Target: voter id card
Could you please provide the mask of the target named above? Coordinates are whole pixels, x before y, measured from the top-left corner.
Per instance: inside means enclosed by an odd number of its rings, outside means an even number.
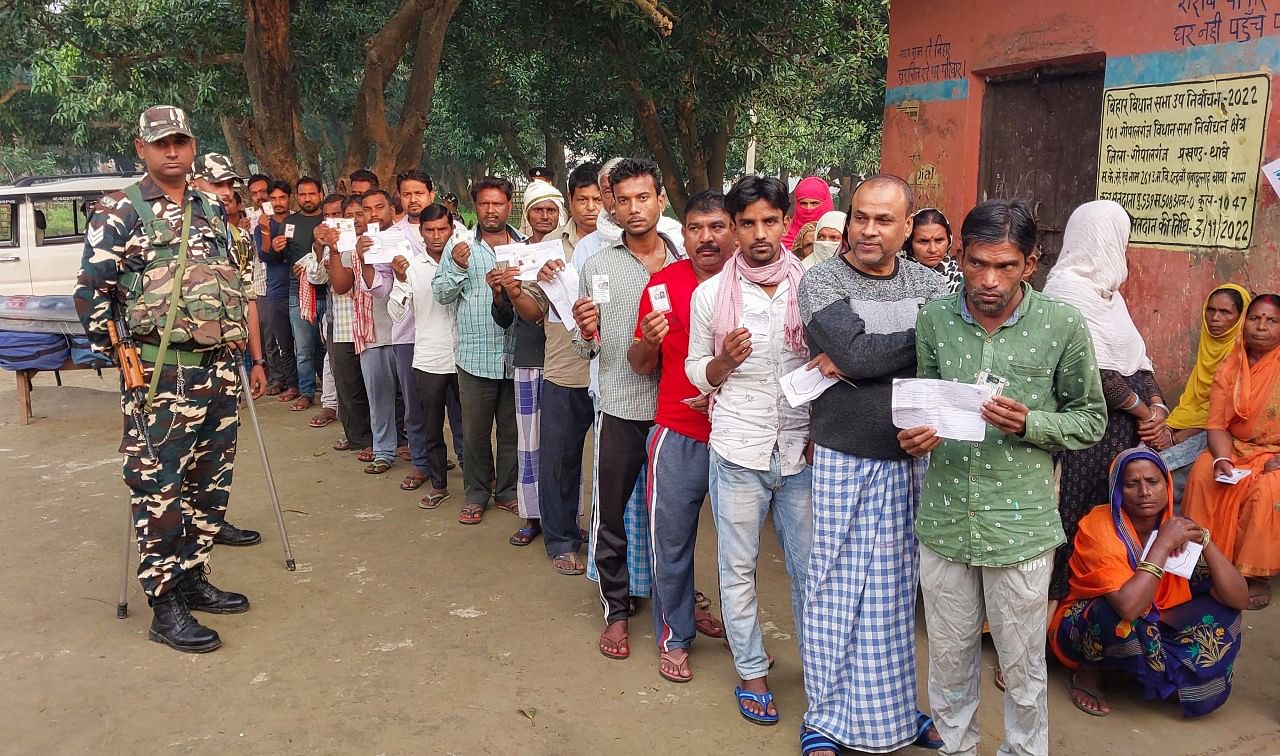
[[[753,336],[757,335],[767,337],[770,330],[770,317],[768,313],[752,313],[743,311],[742,320],[742,327],[750,331]]]
[[[263,214],[269,216],[273,216],[275,212],[272,202],[265,202],[261,205]]]
[[[284,235],[286,239],[294,239],[296,232],[296,228],[295,224],[285,224]]]
[[[366,234],[371,235],[376,235],[381,232],[381,228],[380,223],[375,222],[367,223]]]
[[[672,309],[666,284],[661,283],[648,287],[648,293],[653,312],[659,312],[666,313],[671,311]]]
[[[984,369],[977,375],[975,384],[987,390],[992,399],[1001,396],[1004,389],[1009,385],[1009,381],[1002,377],[993,374],[988,370]]]
[[[592,275],[592,299],[594,303],[599,304],[610,303],[609,275],[605,274]]]

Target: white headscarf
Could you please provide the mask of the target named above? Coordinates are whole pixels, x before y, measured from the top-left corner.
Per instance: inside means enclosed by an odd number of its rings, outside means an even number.
[[[568,221],[564,197],[561,192],[554,185],[541,181],[531,181],[525,188],[523,198],[523,220],[525,225],[529,224],[528,216],[529,210],[539,203],[547,201],[553,202],[558,210],[558,219],[557,226],[561,226]]]
[[[1119,288],[1128,276],[1126,251],[1130,232],[1130,218],[1119,204],[1109,200],[1097,200],[1080,205],[1070,216],[1063,235],[1063,249],[1047,280],[1043,294],[1077,307],[1084,315],[1093,341],[1099,368],[1130,376],[1139,370],[1153,369],[1143,338],[1132,321]]]
[[[811,268],[831,257],[820,252],[816,242],[818,232],[825,228],[833,229],[843,235],[847,222],[847,214],[841,211],[833,210],[823,214],[816,223],[814,234],[815,243],[814,250],[809,256],[803,259],[802,263],[806,270]],[[837,254],[839,254],[839,248],[837,248]]]

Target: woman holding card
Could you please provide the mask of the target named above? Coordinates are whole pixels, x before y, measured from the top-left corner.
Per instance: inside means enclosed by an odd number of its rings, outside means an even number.
[[[1212,384],[1207,422],[1208,450],[1198,458],[1189,475],[1183,506],[1184,513],[1209,527],[1221,549],[1250,581],[1250,609],[1263,609],[1271,600],[1270,578],[1280,572],[1280,512],[1275,508],[1280,496],[1280,349],[1280,296],[1266,293],[1255,298],[1246,309],[1242,339],[1218,369]]]
[[[1231,692],[1231,671],[1240,646],[1240,613],[1250,601],[1243,577],[1211,538],[1211,531],[1174,514],[1171,476],[1160,455],[1145,446],[1123,451],[1111,465],[1109,505],[1098,506],[1081,519],[1071,560],[1069,594],[1058,606],[1049,628],[1050,646],[1060,661],[1074,671],[1067,684],[1074,706],[1089,715],[1104,716],[1111,712],[1099,686],[1103,671],[1123,672],[1140,681],[1147,698],[1164,699],[1177,694],[1185,717],[1207,714],[1224,704]],[[1203,550],[1190,580],[1173,573],[1191,567],[1186,556],[1198,546]]]

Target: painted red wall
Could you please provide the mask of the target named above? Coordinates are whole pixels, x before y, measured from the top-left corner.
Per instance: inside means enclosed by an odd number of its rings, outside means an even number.
[[[1263,164],[1280,157],[1280,84],[1273,72],[1280,70],[1280,3],[1257,0],[1091,0],[1013,3],[1003,0],[893,0],[891,12],[882,170],[908,177],[923,163],[936,166],[936,181],[924,181],[924,202],[935,202],[956,225],[976,202],[984,77],[1058,63],[1106,58],[1106,87],[1161,82],[1261,70],[1272,71],[1271,96],[1263,148]],[[1255,291],[1280,292],[1280,203],[1265,178],[1260,178],[1251,249],[1242,251],[1211,248],[1169,249],[1133,246],[1129,249],[1130,276],[1124,292],[1132,314],[1147,343],[1166,393],[1175,399],[1193,363],[1203,300],[1219,282],[1236,281]],[[903,101],[919,100],[918,118],[913,118],[898,105]],[[1218,43],[1201,33],[1207,24],[1218,31]],[[1257,20],[1234,22],[1252,15],[1262,17],[1260,35]],[[1218,27],[1211,23],[1219,12],[1224,22]]]

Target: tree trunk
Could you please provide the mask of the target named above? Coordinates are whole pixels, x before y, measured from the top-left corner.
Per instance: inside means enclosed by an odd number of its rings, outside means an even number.
[[[737,118],[737,108],[732,108],[725,116],[713,137],[707,165],[707,172],[708,188],[714,191],[723,191],[727,158],[729,148]]]
[[[555,175],[555,184],[564,196],[568,199],[567,180],[567,168],[564,141],[549,130],[544,130],[545,164]]]
[[[524,152],[519,143],[518,135],[514,133],[510,126],[506,124],[501,124],[497,128],[501,140],[512,160],[516,163],[522,174],[526,176],[535,165],[532,158]]]
[[[243,61],[258,141],[255,149],[261,168],[275,177],[293,183],[298,177],[296,157],[299,153],[294,137],[294,125],[298,103],[298,89],[292,68],[290,44],[290,0],[242,0],[247,20]]]
[[[461,0],[437,0],[424,14],[419,31],[414,58],[396,136],[399,145],[396,163],[396,171],[420,167],[422,161],[423,139],[429,124],[435,86],[447,28]]]
[[[230,116],[226,114],[219,114],[219,122],[228,150],[228,157],[231,159],[235,172],[247,180],[251,172],[248,161],[245,156],[238,129]]]
[[[323,182],[322,173],[322,167],[319,155],[319,144],[308,137],[302,125],[300,116],[295,112],[294,121],[294,140],[299,150],[302,165],[307,175]]]

